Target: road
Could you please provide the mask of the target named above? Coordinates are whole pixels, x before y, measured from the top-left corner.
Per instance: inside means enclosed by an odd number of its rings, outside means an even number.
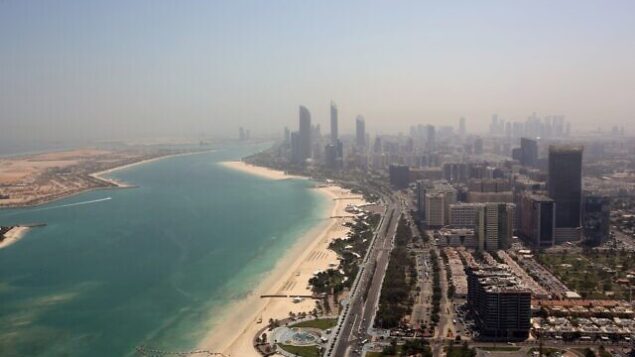
[[[371,328],[378,304],[382,285],[393,244],[394,238],[399,220],[403,210],[392,198],[388,198],[386,215],[379,228],[374,242],[370,249],[364,268],[360,273],[359,284],[349,300],[348,310],[343,318],[343,322],[339,334],[336,338],[332,352],[326,356],[348,356],[356,350],[361,350],[361,342],[371,337],[368,333]]]

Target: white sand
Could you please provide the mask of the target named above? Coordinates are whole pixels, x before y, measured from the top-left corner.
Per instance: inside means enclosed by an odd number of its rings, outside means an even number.
[[[363,204],[364,201],[348,191],[336,186],[327,186],[316,189],[332,199],[332,205],[324,213],[325,221],[297,241],[294,245],[276,265],[259,286],[255,287],[249,296],[227,308],[219,323],[206,335],[199,345],[200,348],[235,356],[247,357],[259,355],[251,344],[258,330],[266,326],[270,318],[277,319],[287,318],[290,312],[311,312],[317,305],[311,298],[295,304],[291,298],[259,298],[264,294],[309,295],[308,282],[315,271],[328,269],[330,264],[338,264],[337,255],[327,247],[333,239],[345,236],[349,229],[342,224],[349,218],[330,218],[334,216],[349,216],[344,209],[349,204]],[[226,166],[272,179],[281,179],[279,174],[268,173],[265,177],[266,169],[249,165],[225,164]],[[334,199],[343,197],[348,199]],[[289,177],[283,174],[285,179]],[[261,319],[261,323],[256,322]]]
[[[143,160],[124,165],[101,171],[90,174],[90,176],[97,179],[111,184],[117,187],[122,188],[130,188],[135,186],[114,179],[109,177],[104,177],[107,175],[117,171],[137,166],[161,160],[174,157],[185,156],[206,153],[214,151],[215,150],[207,150],[205,151],[200,151],[190,152],[168,155],[161,156],[145,160]]]
[[[26,233],[29,229],[28,227],[18,226],[15,227],[5,234],[5,238],[0,243],[0,249],[7,247],[12,244],[23,238]]]
[[[242,161],[226,161],[218,163],[221,165],[229,168],[265,178],[274,180],[295,179],[308,179],[303,176],[290,175],[282,171],[248,164]]]

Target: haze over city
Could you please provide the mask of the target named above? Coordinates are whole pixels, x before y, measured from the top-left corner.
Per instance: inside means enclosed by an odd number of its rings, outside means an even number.
[[[493,113],[510,120],[524,120],[530,115],[565,115],[578,130],[595,130],[606,125],[623,125],[635,119],[631,98],[635,97],[635,35],[635,4],[630,1],[530,1],[514,2],[502,1],[438,3],[414,1],[281,2],[235,1],[216,2],[126,1],[91,2],[71,1],[39,3],[6,0],[0,4],[0,116],[2,141],[31,140],[107,140],[152,137],[235,135],[238,124],[250,128],[254,134],[265,135],[277,132],[271,128],[293,124],[299,103],[308,106],[316,123],[328,124],[329,101],[339,103],[342,132],[353,133],[354,117],[362,113],[368,122],[369,132],[406,133],[409,124],[453,125],[464,115],[472,132],[483,132]]]
[[[421,357],[635,357],[635,131],[635,4],[631,1],[332,1],[168,1],[0,0],[0,356],[21,356]]]

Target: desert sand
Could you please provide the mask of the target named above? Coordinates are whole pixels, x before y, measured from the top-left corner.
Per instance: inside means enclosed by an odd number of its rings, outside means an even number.
[[[171,153],[163,151],[150,151],[138,149],[134,149],[107,151],[91,149],[79,149],[77,150],[65,151],[6,158],[0,158],[0,207],[11,207],[34,206],[42,204],[94,189],[120,187],[124,188],[132,186],[105,176],[114,171],[170,157],[200,153],[209,151],[201,151],[178,153]]]
[[[360,205],[365,203],[358,195],[354,195],[349,191],[336,186],[326,186],[315,189],[331,199],[333,204],[324,212],[324,222],[313,229],[299,239],[261,283],[251,293],[248,297],[228,307],[225,314],[200,343],[199,348],[241,357],[259,356],[258,352],[253,348],[252,341],[258,331],[267,325],[269,319],[283,319],[288,317],[290,312],[311,312],[316,306],[315,300],[307,299],[295,304],[291,298],[259,298],[263,294],[312,295],[307,283],[315,272],[328,269],[330,264],[338,264],[337,255],[327,248],[333,239],[345,237],[349,228],[342,225],[353,216],[344,211],[348,204]],[[285,179],[290,178],[282,172],[249,165],[223,163],[224,166],[272,179]],[[331,218],[337,216],[341,218]]]

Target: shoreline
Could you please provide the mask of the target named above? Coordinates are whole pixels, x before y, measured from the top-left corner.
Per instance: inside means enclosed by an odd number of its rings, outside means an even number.
[[[253,165],[242,161],[223,161],[218,163],[218,164],[227,168],[268,179],[275,180],[302,179],[306,180],[311,179],[305,176],[293,175],[288,174],[285,172],[280,170],[276,170],[260,166]]]
[[[103,176],[120,170],[121,170],[161,160],[175,157],[192,155],[212,152],[215,151],[214,149],[210,150],[172,154],[170,154],[142,160],[114,167],[109,169],[87,174],[90,177],[101,182],[105,186],[81,189],[73,192],[69,192],[58,196],[54,196],[40,199],[30,203],[0,206],[0,210],[15,209],[23,209],[34,208],[57,201],[73,197],[84,193],[101,190],[116,189],[124,189],[137,188],[138,186],[129,184],[110,178]]]
[[[313,294],[308,288],[308,281],[316,270],[326,270],[333,264],[339,264],[336,253],[327,248],[333,239],[344,236],[351,229],[342,225],[349,218],[335,218],[343,212],[350,200],[342,200],[336,198],[353,196],[351,192],[338,186],[330,185],[315,189],[331,201],[323,211],[323,220],[298,238],[276,263],[272,270],[263,273],[264,278],[245,298],[231,303],[224,309],[225,313],[209,325],[213,325],[199,343],[197,347],[236,356],[260,356],[253,346],[252,342],[255,335],[261,328],[266,327],[269,319],[283,319],[288,317],[289,312],[311,312],[316,306],[316,300],[307,299],[295,304],[292,298],[259,298],[265,294],[284,294],[290,296]],[[291,179],[284,172],[251,165],[221,162],[220,164],[233,169],[274,180]],[[360,198],[355,202],[364,203]]]
[[[0,243],[0,249],[5,248],[15,243],[24,237],[30,228],[25,226],[20,226],[18,225],[10,230],[4,235],[4,239]]]
[[[129,184],[115,179],[109,178],[104,176],[118,171],[146,164],[165,159],[177,157],[186,156],[197,154],[208,153],[216,150],[206,150],[204,151],[189,152],[170,154],[164,155],[146,159],[135,162],[130,163],[104,170],[92,173],[88,175],[93,178],[114,186],[114,188],[134,188],[139,186]]]

